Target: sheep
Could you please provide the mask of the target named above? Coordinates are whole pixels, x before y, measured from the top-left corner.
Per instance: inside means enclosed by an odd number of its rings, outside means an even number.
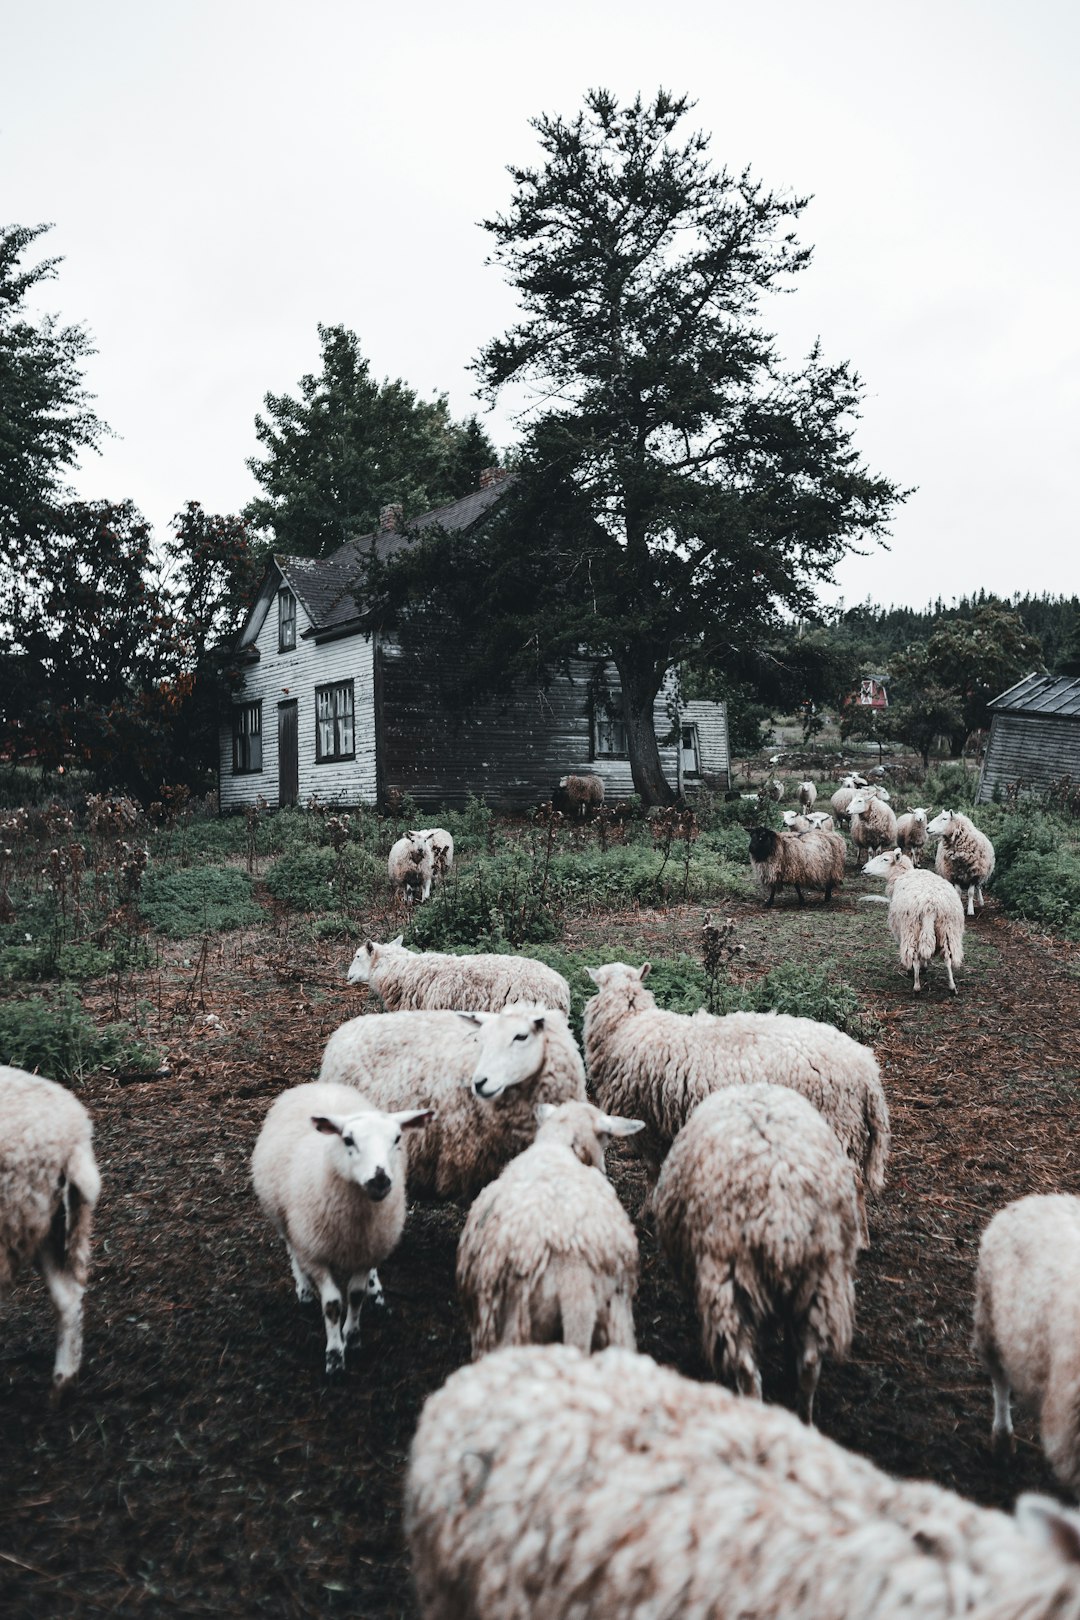
[[[652,1182],[670,1145],[699,1102],[721,1088],[764,1081],[791,1088],[815,1106],[832,1127],[855,1168],[863,1241],[868,1240],[863,1191],[881,1192],[890,1141],[888,1109],[873,1052],[827,1023],[775,1013],[738,1012],[717,1018],[701,1010],[692,1017],[659,1009],[643,982],[650,969],[614,963],[586,970],[600,990],[586,1005],[584,1019],[585,1048],[590,1080],[598,1104],[608,1112],[645,1119],[647,1129],[634,1141]]]
[[[426,1403],[412,1444],[405,1488],[404,1523],[421,1620],[530,1620],[580,1620],[586,1616],[649,1616],[653,1620],[942,1620],[961,1614],[991,1620],[1076,1620],[1080,1612],[1080,1516],[1042,1498],[1022,1497],[1014,1519],[928,1483],[895,1480],[783,1411],[695,1381],[619,1347],[587,1358],[571,1346],[509,1348],[457,1371]]]
[[[553,798],[559,807],[575,819],[590,819],[593,813],[603,805],[605,798],[604,780],[596,774],[578,775],[570,774],[561,778]]]
[[[848,807],[856,792],[867,787],[866,779],[854,773],[849,773],[842,778],[841,785],[832,796],[830,801],[832,813],[835,818],[846,821],[848,814]]]
[[[456,1280],[470,1330],[473,1360],[501,1345],[563,1341],[587,1352],[614,1344],[634,1349],[633,1297],[636,1290],[639,1264],[637,1239],[629,1219],[604,1174],[604,1145],[613,1136],[628,1136],[643,1127],[643,1122],[609,1116],[585,1101],[558,1105],[541,1104],[535,1109],[540,1126],[535,1141],[482,1190],[469,1211],[458,1245]]]
[[[922,852],[927,840],[928,811],[922,807],[916,807],[897,818],[897,845],[906,854],[910,855],[915,866],[920,866]]]
[[[830,832],[835,831],[835,822],[833,816],[826,812],[810,812],[807,818],[811,830]]]
[[[562,1012],[526,1005],[509,1006],[496,1013],[437,1011],[406,1011],[359,1017],[344,1024],[328,1039],[319,1079],[358,1085],[377,1108],[393,1109],[412,1104],[436,1108],[438,1117],[425,1132],[409,1137],[409,1190],[439,1197],[472,1197],[535,1137],[535,1103],[585,1100],[584,1065]]]
[[[865,875],[885,877],[887,882],[889,931],[898,942],[902,969],[913,969],[912,993],[920,993],[922,973],[936,954],[942,954],[951,994],[958,994],[952,969],[963,964],[964,913],[961,902],[952,886],[934,873],[915,870],[911,858],[897,848],[869,859],[864,869]]]
[[[763,800],[778,803],[783,800],[786,790],[784,783],[779,778],[771,777],[764,781],[758,791],[758,797]]]
[[[816,785],[811,781],[807,780],[800,783],[797,790],[798,802],[807,813],[813,809],[817,796]]]
[[[381,1304],[382,1292],[376,1269],[397,1247],[405,1221],[405,1162],[401,1146],[402,1132],[423,1126],[434,1116],[427,1107],[383,1113],[353,1086],[318,1082],[299,1085],[281,1094],[269,1109],[252,1154],[252,1178],[259,1203],[284,1240],[300,1302],[319,1297],[326,1330],[325,1374],[332,1376],[343,1371],[346,1348],[360,1343],[360,1308],[368,1294]],[[347,1314],[342,1322],[343,1301],[347,1301]]]
[[[53,1398],[63,1396],[79,1372],[83,1350],[83,1301],[89,1267],[93,1213],[100,1194],[101,1179],[92,1148],[92,1121],[86,1109],[63,1085],[14,1067],[0,1065],[0,1300],[6,1294],[21,1269],[31,1262],[42,1271],[59,1323],[52,1379]]]
[[[811,830],[811,823],[807,815],[791,810],[781,812],[785,831],[802,832]]]
[[[347,972],[348,982],[369,984],[380,997],[387,1011],[443,1009],[497,1011],[512,1001],[535,1003],[570,1014],[570,989],[564,977],[545,964],[529,957],[503,954],[456,955],[436,952],[418,953],[404,947],[402,935],[384,945],[368,939],[358,949]]]
[[[992,1442],[997,1451],[1012,1450],[1014,1443],[1010,1406],[1012,1390],[1039,1414],[1043,1451],[1058,1481],[1075,1495],[1080,1495],[1080,1405],[1077,1400],[1080,1366],[1080,1198],[1064,1194],[1027,1196],[1009,1204],[994,1216],[983,1232],[979,1250],[974,1321],[974,1346],[992,1380],[994,1399]]]
[[[784,1323],[795,1358],[801,1417],[809,1424],[823,1355],[845,1358],[850,1346],[854,1321],[854,1265],[860,1238],[854,1171],[830,1125],[805,1098],[785,1087],[758,1083],[715,1091],[692,1112],[664,1161],[653,1198],[657,1229],[665,1253],[695,1298],[705,1357],[743,1392],[763,1397],[758,1348],[762,1327],[771,1320]]]
[[[991,842],[965,814],[945,809],[928,825],[927,832],[940,837],[934,866],[938,874],[954,885],[962,898],[965,887],[967,891],[967,916],[974,916],[974,899],[983,907],[983,888],[993,874],[995,863],[995,852]]]
[[[417,829],[416,836],[425,840],[431,848],[434,880],[443,880],[452,868],[454,863],[454,840],[451,834],[443,828],[435,828]]]
[[[794,884],[799,906],[804,904],[803,886],[824,889],[824,903],[829,903],[834,889],[843,886],[845,847],[842,837],[835,833],[810,830],[803,832],[783,831],[779,832],[763,827],[755,827],[749,831],[749,851],[752,868],[761,887],[768,890],[767,908],[772,906],[777,892],[786,883]]]
[[[865,790],[859,790],[848,805],[851,838],[856,850],[857,864],[866,858],[867,852],[876,852],[882,849],[895,847],[897,838],[896,817],[888,803],[881,797],[880,792],[873,794]]]
[[[409,832],[393,844],[388,857],[388,876],[401,892],[406,903],[412,905],[426,901],[430,896],[433,878],[433,857],[431,845],[418,832]]]

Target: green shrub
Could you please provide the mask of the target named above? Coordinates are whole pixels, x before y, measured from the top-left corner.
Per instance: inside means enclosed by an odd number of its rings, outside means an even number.
[[[316,919],[310,926],[311,937],[317,939],[354,939],[366,937],[366,931],[360,923],[349,917],[339,914],[333,914]]]
[[[1018,916],[1071,938],[1080,938],[1080,855],[1073,849],[1053,847],[1049,850],[1029,849],[1018,853],[993,877],[994,891],[1004,908]]]
[[[437,887],[431,901],[414,913],[407,932],[407,943],[421,949],[447,949],[461,945],[477,951],[495,951],[556,938],[558,927],[550,883],[545,885],[542,867],[523,853],[513,852],[477,862],[463,871],[455,866],[447,880]]]
[[[300,846],[281,856],[267,873],[265,880],[268,891],[282,904],[299,911],[340,911],[343,906],[366,903],[387,883],[385,858],[380,859],[358,845],[348,844],[339,853],[329,848]]]
[[[978,772],[969,770],[961,763],[945,762],[931,768],[919,790],[921,796],[916,802],[930,806],[953,809],[959,807],[965,810],[974,804],[979,779]]]
[[[0,947],[0,982],[19,982],[52,979],[80,982],[103,977],[110,973],[149,965],[150,954],[143,939],[128,940],[124,938],[108,950],[87,942],[56,945],[53,939],[34,944]]]
[[[233,868],[197,866],[188,868],[161,869],[149,871],[143,881],[139,901],[141,913],[154,929],[173,938],[185,938],[204,932],[216,932],[243,927],[265,920],[265,913],[253,898],[251,880],[243,873]]]
[[[761,979],[751,984],[737,987],[721,986],[717,1011],[724,1013],[740,1010],[761,1012],[772,1011],[831,1024],[860,1041],[872,1042],[880,1032],[880,1024],[873,1014],[861,1010],[859,996],[853,987],[826,967],[816,967],[803,963],[783,963],[772,969]]]
[[[69,1080],[101,1067],[151,1071],[160,1064],[158,1056],[127,1023],[111,1024],[99,1029],[86,1014],[77,998],[71,991],[62,991],[50,999],[35,997],[24,1000],[0,1002],[0,1048],[9,1064],[60,1080]]]

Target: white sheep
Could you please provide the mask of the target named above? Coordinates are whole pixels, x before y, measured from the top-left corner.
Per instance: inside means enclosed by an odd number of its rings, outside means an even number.
[[[416,830],[416,836],[425,840],[431,849],[433,866],[433,880],[442,880],[453,867],[455,846],[453,836],[445,829],[434,827]]]
[[[828,1023],[773,1013],[738,1012],[717,1018],[701,1010],[692,1017],[660,1009],[643,982],[650,969],[614,963],[586,971],[600,989],[585,1007],[584,1034],[589,1077],[599,1105],[608,1112],[645,1119],[647,1128],[634,1140],[653,1181],[671,1144],[698,1104],[718,1089],[764,1081],[791,1088],[814,1105],[833,1128],[856,1170],[861,1226],[866,1237],[863,1191],[881,1192],[890,1140],[888,1110],[874,1053]]]
[[[782,1322],[795,1361],[801,1417],[809,1424],[823,1356],[847,1357],[854,1325],[854,1267],[860,1239],[855,1174],[833,1130],[815,1107],[787,1087],[759,1083],[716,1091],[694,1110],[664,1161],[653,1200],[661,1246],[695,1300],[706,1360],[745,1393],[763,1396],[758,1347],[766,1324]]]
[[[1080,1516],[1042,1498],[1021,1498],[1015,1519],[925,1482],[896,1481],[781,1410],[687,1378],[618,1347],[589,1357],[565,1345],[505,1349],[456,1372],[426,1403],[413,1441],[405,1491],[405,1528],[421,1620],[584,1620],[589,1617],[636,1617],[640,1620],[872,1620],[1076,1620],[1080,1612]]]
[[[94,1208],[100,1193],[100,1176],[92,1148],[92,1122],[86,1109],[63,1085],[14,1067],[0,1065],[0,1299],[4,1297],[20,1270],[34,1263],[41,1269],[58,1318],[58,1335],[52,1378],[54,1396],[62,1394],[79,1372],[83,1348],[83,1301],[89,1265]]]
[[[811,829],[811,822],[807,815],[793,810],[782,811],[782,819],[785,830],[796,832],[804,832]]]
[[[412,905],[424,902],[430,897],[434,872],[432,846],[417,832],[409,832],[394,843],[388,856],[388,876],[401,892],[406,903]]]
[[[539,1106],[537,1139],[480,1192],[469,1212],[458,1245],[456,1281],[469,1326],[474,1360],[501,1345],[554,1342],[574,1344],[586,1352],[612,1344],[634,1349],[633,1298],[638,1281],[638,1244],[632,1225],[604,1174],[604,1149],[611,1137],[629,1135],[642,1128],[642,1122],[612,1117],[584,1101]]]
[[[964,913],[962,905],[953,887],[934,873],[914,869],[912,858],[895,849],[873,857],[864,868],[865,875],[885,877],[887,885],[889,930],[898,943],[901,967],[913,970],[913,994],[920,991],[922,973],[936,954],[941,954],[945,963],[950,993],[958,994],[952,969],[963,964]]]
[[[800,783],[797,792],[799,805],[807,812],[813,809],[817,796],[816,785],[811,781],[807,780]]]
[[[910,855],[915,866],[920,866],[922,851],[927,841],[928,821],[928,810],[923,807],[916,807],[897,818],[897,845],[906,854]]]
[[[252,1177],[258,1201],[285,1241],[299,1301],[319,1299],[325,1323],[327,1375],[342,1371],[346,1347],[360,1343],[360,1308],[368,1295],[381,1304],[382,1292],[376,1268],[392,1253],[401,1236],[406,1214],[405,1157],[401,1147],[402,1133],[426,1124],[433,1116],[427,1107],[384,1113],[353,1087],[319,1082],[300,1085],[280,1094],[268,1111],[252,1155]]]
[[[846,820],[848,816],[848,808],[851,799],[859,789],[866,789],[868,785],[866,779],[853,773],[849,773],[842,778],[840,787],[832,795],[830,803],[833,816],[838,820]]]
[[[1014,1445],[1010,1405],[1012,1391],[1039,1415],[1043,1451],[1058,1481],[1075,1495],[1080,1493],[1080,1198],[1064,1194],[1028,1196],[1009,1204],[995,1215],[983,1233],[979,1251],[975,1311],[975,1347],[992,1379],[994,1398],[992,1441],[998,1451]]]
[[[977,828],[968,816],[956,811],[944,810],[928,824],[927,832],[940,838],[935,860],[935,868],[938,874],[954,885],[961,896],[967,890],[967,916],[974,916],[974,899],[981,909],[984,903],[983,888],[993,874],[995,863],[995,852],[990,839]]]
[[[529,957],[506,954],[456,955],[436,952],[418,953],[404,947],[402,935],[384,945],[367,939],[358,949],[348,970],[348,982],[370,984],[388,1011],[446,1009],[497,1011],[510,1002],[527,1002],[554,1008],[569,1015],[571,1000],[569,987],[564,977],[545,964]]]
[[[856,850],[857,864],[861,856],[864,861],[867,854],[896,846],[896,817],[880,791],[873,793],[860,789],[847,805],[851,838]]]
[[[328,1039],[319,1079],[359,1086],[375,1106],[390,1110],[412,1104],[434,1108],[438,1116],[426,1130],[409,1138],[409,1190],[442,1197],[473,1197],[515,1155],[533,1142],[536,1103],[585,1100],[584,1065],[563,1013],[553,1009],[514,1005],[496,1013],[436,1011],[388,1013],[358,1017],[344,1024]]]
[[[786,791],[785,785],[779,778],[771,777],[764,781],[759,789],[758,797],[778,804],[782,801]]]
[[[813,811],[809,814],[807,819],[812,830],[831,832],[835,831],[835,822],[833,816],[826,812]]]

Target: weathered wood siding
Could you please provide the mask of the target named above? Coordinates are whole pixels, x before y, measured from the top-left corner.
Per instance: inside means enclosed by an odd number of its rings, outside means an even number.
[[[1017,713],[994,714],[976,802],[990,802],[996,788],[1003,791],[1011,784],[1021,780],[1027,790],[1042,791],[1067,774],[1076,782],[1080,782],[1080,719]]]
[[[501,695],[463,708],[450,698],[455,670],[452,651],[411,639],[381,641],[378,654],[380,777],[384,789],[405,791],[421,805],[461,806],[472,793],[496,806],[519,807],[537,803],[550,796],[560,777],[571,772],[601,775],[609,800],[628,796],[634,791],[628,759],[593,756],[593,694],[597,660],[573,660],[567,674],[556,674],[547,688],[516,682]],[[664,689],[655,705],[654,724],[662,743],[672,732]],[[660,750],[665,774],[674,787],[677,778],[674,739]],[[615,670],[608,665],[604,680],[610,694],[619,691]]]
[[[374,663],[372,637],[356,634],[320,644],[303,634],[311,625],[302,605],[297,603],[297,644],[294,650],[278,652],[278,622],[275,596],[255,640],[260,659],[246,668],[244,685],[233,694],[234,704],[262,701],[262,770],[258,773],[233,774],[232,721],[227,714],[220,733],[219,776],[220,807],[223,811],[249,807],[260,794],[269,806],[277,808],[279,794],[277,705],[289,698],[296,698],[298,705],[299,803],[304,804],[314,794],[324,803],[375,803],[377,790],[374,709]],[[316,763],[315,687],[351,679],[354,683],[355,759]]]
[[[706,784],[729,788],[731,784],[730,755],[726,711],[723,704],[704,700],[692,700],[682,704],[681,722],[696,725],[697,731],[701,778]]]

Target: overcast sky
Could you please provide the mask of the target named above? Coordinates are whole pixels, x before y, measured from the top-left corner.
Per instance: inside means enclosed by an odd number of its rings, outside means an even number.
[[[318,363],[317,322],[354,328],[377,376],[400,376],[423,395],[445,390],[458,417],[476,410],[468,366],[481,344],[510,324],[515,308],[476,221],[507,206],[512,186],[504,166],[534,160],[533,114],[576,111],[588,86],[609,86],[622,100],[663,87],[692,95],[718,164],[751,169],[771,188],[814,194],[801,226],[815,263],[769,314],[792,361],[820,334],[827,357],[852,359],[868,386],[859,444],[871,468],[917,490],[895,521],[892,552],[848,559],[837,572],[844,599],[922,603],[975,590],[1078,591],[1077,505],[1080,293],[1080,9],[1064,0],[910,0],[902,5],[863,0],[548,1],[532,6],[476,0],[391,7],[362,0],[40,0],[6,3],[0,64],[0,219],[56,223],[41,249],[66,259],[44,303],[94,335],[88,380],[115,435],[78,475],[80,494],[132,499],[159,529],[191,497],[213,511],[238,510],[256,490],[244,460],[257,450],[253,420],[266,392],[290,390]],[[496,411],[487,426],[500,446],[513,442],[513,421]]]

